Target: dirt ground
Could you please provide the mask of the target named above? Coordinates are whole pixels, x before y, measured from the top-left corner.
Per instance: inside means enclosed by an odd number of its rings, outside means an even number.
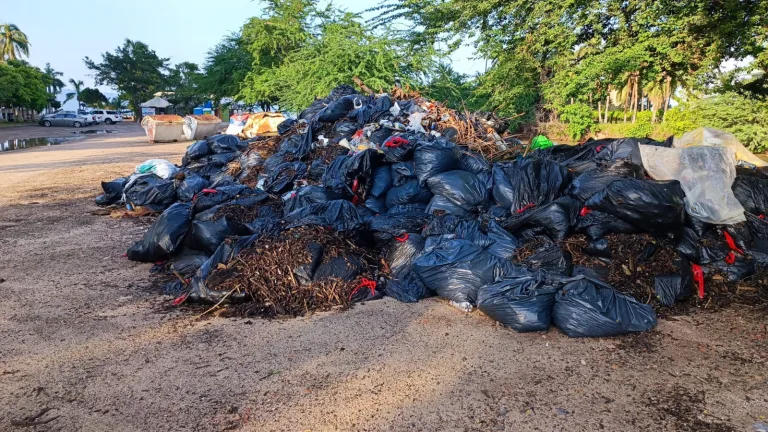
[[[331,312],[293,320],[198,319],[168,306],[170,299],[153,290],[148,265],[126,261],[121,255],[146,229],[140,223],[90,215],[100,182],[127,173],[146,158],[165,158],[178,163],[187,143],[146,145],[137,125],[123,125],[122,133],[88,138],[73,144],[0,153],[0,430],[67,431],[503,431],[756,431],[768,416],[768,330],[765,316],[745,308],[664,319],[651,333],[608,339],[569,339],[553,328],[546,334],[519,334],[496,325],[480,313],[463,314],[439,299],[404,305],[389,298],[360,305],[345,313]],[[44,408],[51,408],[37,419],[32,418]]]

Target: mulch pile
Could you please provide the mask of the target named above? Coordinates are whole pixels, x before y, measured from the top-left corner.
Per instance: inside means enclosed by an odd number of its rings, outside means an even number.
[[[313,311],[326,311],[337,307],[346,308],[351,304],[351,296],[360,283],[361,277],[373,278],[375,258],[371,252],[354,244],[351,238],[346,238],[331,230],[315,226],[295,228],[285,232],[279,237],[264,238],[255,246],[245,250],[227,266],[215,270],[207,281],[210,287],[219,290],[245,292],[252,298],[251,302],[233,307],[230,314],[268,317],[287,316],[302,316]],[[293,270],[303,266],[310,266],[313,259],[311,248],[318,244],[323,250],[321,265],[326,264],[339,257],[361,257],[367,268],[360,277],[347,281],[332,277],[308,281],[299,279]]]

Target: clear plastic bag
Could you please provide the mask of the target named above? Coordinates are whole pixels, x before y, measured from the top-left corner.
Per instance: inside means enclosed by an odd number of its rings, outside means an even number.
[[[717,224],[733,224],[745,221],[744,209],[733,193],[731,187],[736,176],[734,151],[727,147],[717,147],[701,146],[681,148],[667,148],[645,145],[640,145],[641,156],[646,170],[654,180],[678,180],[685,194],[686,211],[702,221]]]
[[[730,148],[734,153],[737,160],[747,162],[758,167],[768,166],[768,163],[755,156],[741,144],[735,136],[731,133],[711,128],[700,128],[686,133],[679,138],[674,138],[673,145],[674,148],[682,148],[698,146],[705,146]]]

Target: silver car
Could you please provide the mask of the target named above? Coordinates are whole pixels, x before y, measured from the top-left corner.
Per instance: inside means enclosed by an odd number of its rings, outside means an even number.
[[[55,126],[69,126],[77,128],[89,125],[92,123],[87,117],[72,113],[57,113],[53,114],[45,115],[39,119],[38,124],[46,127]]]

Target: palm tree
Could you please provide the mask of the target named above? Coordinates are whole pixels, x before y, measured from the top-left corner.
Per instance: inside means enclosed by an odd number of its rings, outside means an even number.
[[[80,97],[81,91],[84,85],[82,80],[75,80],[70,78],[69,83],[74,87],[75,93],[67,93],[65,103],[75,97],[77,98],[79,109],[81,106]]]
[[[0,61],[9,60],[17,60],[23,55],[29,57],[29,48],[30,44],[26,34],[21,31],[15,24],[7,23],[0,25]]]
[[[63,76],[62,72],[57,71],[51,67],[50,63],[46,63],[46,66],[43,72],[46,80],[46,89],[50,96],[50,99],[55,99],[56,95],[60,92],[64,85],[64,82],[58,77]],[[48,111],[51,112],[51,107],[49,102],[48,107]]]

